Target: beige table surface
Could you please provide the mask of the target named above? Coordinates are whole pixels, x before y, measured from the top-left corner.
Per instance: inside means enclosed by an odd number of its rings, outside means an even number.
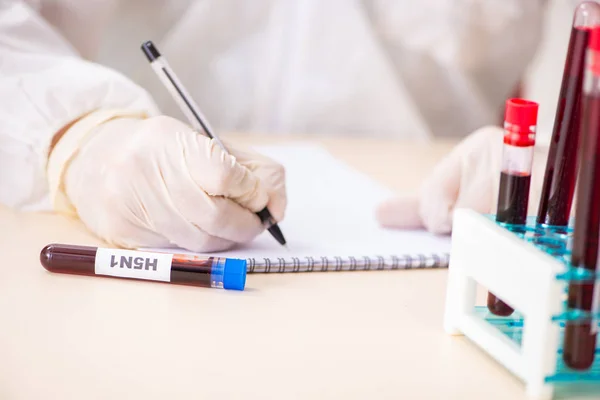
[[[92,278],[47,273],[38,261],[40,248],[51,242],[101,245],[79,222],[50,214],[20,214],[0,206],[0,399],[310,399],[524,399],[523,384],[464,338],[447,336],[441,328],[447,270],[259,275],[249,275],[245,293],[124,280]],[[321,141],[333,154],[395,190],[413,190],[441,156],[450,149],[451,143],[415,144],[382,141],[329,139]],[[265,137],[237,137],[249,143],[265,143]]]

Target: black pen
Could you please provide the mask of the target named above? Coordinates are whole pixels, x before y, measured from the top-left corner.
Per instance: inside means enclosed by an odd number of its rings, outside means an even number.
[[[168,64],[166,60],[159,52],[155,46],[150,40],[142,44],[141,48],[148,59],[152,67],[190,122],[198,131],[203,132],[210,138],[214,140],[224,151],[228,153],[227,149],[215,134],[207,120],[200,111],[199,108],[177,77]],[[264,209],[256,213],[262,223],[275,239],[282,245],[286,246],[286,241],[279,227],[266,206]]]

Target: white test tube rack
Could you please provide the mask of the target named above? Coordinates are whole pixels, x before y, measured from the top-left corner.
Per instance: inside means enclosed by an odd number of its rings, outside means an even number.
[[[452,249],[450,259],[444,325],[446,332],[453,335],[464,335],[524,382],[528,397],[538,400],[552,399],[558,390],[586,386],[600,396],[600,353],[597,348],[595,363],[590,370],[581,372],[571,370],[562,363],[562,334],[566,317],[566,290],[569,281],[561,278],[570,270],[568,266],[569,240],[564,241],[567,247],[565,252],[550,252],[494,221],[493,216],[482,215],[471,210],[461,209],[455,211],[452,236]],[[516,311],[509,317],[498,317],[488,312],[486,306],[476,306],[476,298],[478,285],[492,292]],[[530,233],[535,233],[533,220],[529,218]]]

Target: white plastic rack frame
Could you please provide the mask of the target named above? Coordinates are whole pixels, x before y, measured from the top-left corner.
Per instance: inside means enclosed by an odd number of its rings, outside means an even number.
[[[461,209],[455,211],[445,310],[444,327],[449,334],[466,336],[524,382],[527,395],[534,399],[544,400],[552,398],[556,387],[546,378],[557,374],[557,365],[562,358],[558,352],[561,346],[561,326],[552,318],[564,313],[565,290],[566,282],[555,278],[567,270],[566,265],[559,260],[496,223],[493,219],[470,210]],[[509,305],[521,316],[520,345],[484,318],[476,308],[476,292],[478,283]]]

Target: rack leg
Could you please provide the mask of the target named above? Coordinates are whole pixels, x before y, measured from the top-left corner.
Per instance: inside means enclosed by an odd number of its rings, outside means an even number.
[[[553,374],[556,368],[557,362],[557,348],[559,347],[560,327],[551,320],[552,314],[552,310],[556,311],[561,305],[546,304],[547,307],[543,307],[532,312],[533,316],[526,316],[524,321],[523,340],[522,349],[523,355],[523,359],[528,376],[526,390],[528,397],[538,400],[552,400],[554,389],[553,385],[545,382],[546,377]],[[557,284],[549,290],[554,291],[546,297],[560,299],[560,289]]]
[[[444,328],[447,333],[453,335],[462,335],[460,328],[460,321],[463,315],[472,313],[475,307],[476,295],[476,284],[474,280],[464,274],[464,269],[450,266],[449,271],[445,307]]]
[[[527,384],[526,391],[527,397],[533,400],[553,400],[553,392],[554,392],[552,384],[541,384],[530,382],[532,383]]]

